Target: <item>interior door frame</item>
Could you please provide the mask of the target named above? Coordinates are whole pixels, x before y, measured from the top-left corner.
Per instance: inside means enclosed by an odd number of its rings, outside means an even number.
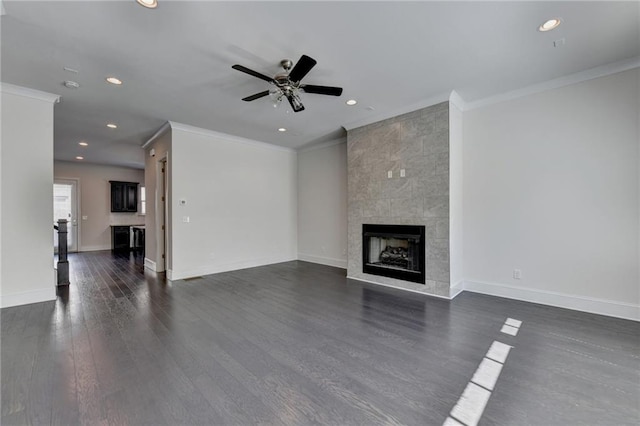
[[[156,225],[156,272],[164,272],[168,269],[169,261],[168,257],[169,249],[169,241],[168,198],[168,154],[157,160],[156,175],[155,207]]]
[[[164,169],[163,176],[163,191],[164,197],[163,210],[164,222],[165,226],[164,233],[164,243],[162,249],[164,255],[165,271],[171,269],[171,237],[170,232],[171,226],[170,215],[169,172],[170,174],[169,165],[169,152],[167,152],[162,163]]]
[[[72,245],[68,243],[68,252],[80,252],[81,230],[81,225],[80,227],[81,219],[81,200],[80,195],[81,191],[80,186],[80,178],[71,178],[61,177],[59,178],[54,178],[54,184],[71,184],[75,185],[75,204],[76,222],[74,236],[76,240],[72,250]],[[67,226],[74,226],[71,224]],[[72,208],[73,211],[73,205]]]

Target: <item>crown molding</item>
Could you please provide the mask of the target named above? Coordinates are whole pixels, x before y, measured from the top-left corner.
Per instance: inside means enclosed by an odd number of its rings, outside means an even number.
[[[254,140],[237,136],[211,130],[201,128],[172,121],[168,121],[172,129],[199,135],[212,137],[229,141],[232,141],[240,143],[273,150],[288,152],[296,152],[296,150],[291,148],[283,147],[264,142]]]
[[[354,121],[343,125],[344,129],[348,131],[367,125],[405,114],[443,102],[449,101],[450,97],[450,93],[444,93],[430,97],[413,104],[382,113],[370,116],[364,119]]]
[[[640,67],[640,56],[625,60],[603,65],[554,79],[541,83],[529,86],[519,89],[491,96],[470,102],[466,102],[465,110],[470,110],[495,104],[511,100],[578,83],[626,71],[632,69]]]
[[[347,141],[346,137],[342,137],[342,138],[332,140],[317,144],[302,148],[298,149],[297,151],[298,153],[302,153],[312,151],[346,143]]]
[[[141,149],[145,149],[159,138],[172,129],[169,122],[167,120],[154,134],[154,135],[141,145]]]
[[[636,68],[640,68],[640,56],[596,67],[526,87],[472,101],[466,101],[454,90],[448,95],[442,94],[431,97],[414,104],[352,122],[342,125],[347,131],[370,124],[428,107],[448,100],[462,111],[466,111],[527,96],[562,87],[622,72]]]
[[[455,106],[461,111],[463,111],[467,108],[466,103],[462,97],[454,90],[450,94],[449,98],[449,102]]]
[[[2,82],[0,82],[0,92],[44,101],[51,103],[60,103],[61,96],[59,95],[24,87]]]

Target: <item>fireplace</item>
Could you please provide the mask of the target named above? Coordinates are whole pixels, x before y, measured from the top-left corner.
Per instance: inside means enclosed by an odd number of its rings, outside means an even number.
[[[385,225],[363,224],[362,234],[363,238],[363,273],[382,276],[424,284],[425,280],[425,226],[399,225]]]

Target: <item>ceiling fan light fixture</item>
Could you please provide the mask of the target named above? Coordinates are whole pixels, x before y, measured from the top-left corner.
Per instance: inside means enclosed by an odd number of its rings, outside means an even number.
[[[153,9],[157,7],[159,5],[158,4],[157,0],[135,0],[138,2],[137,3],[146,8]]]
[[[543,32],[551,31],[552,30],[558,27],[562,22],[563,21],[559,18],[551,18],[546,21],[538,27],[538,31]]]
[[[277,88],[278,87],[274,87],[269,90],[269,96],[273,104],[273,108],[278,108],[281,102],[284,95],[284,94],[281,89]]]
[[[288,96],[288,99],[292,108],[293,112],[299,112],[305,109],[297,93],[292,93],[292,94]]]

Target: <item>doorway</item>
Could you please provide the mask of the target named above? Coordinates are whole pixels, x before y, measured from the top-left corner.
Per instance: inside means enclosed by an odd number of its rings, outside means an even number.
[[[167,249],[168,241],[167,210],[168,197],[167,170],[167,158],[163,157],[158,163],[157,192],[158,202],[156,202],[157,210],[156,218],[157,217],[157,272],[167,271],[168,267]]]
[[[78,181],[69,179],[54,179],[53,192],[54,215],[53,220],[55,225],[59,219],[66,219],[68,223],[67,243],[69,252],[78,252],[78,223],[77,219],[78,209]],[[54,250],[57,254],[58,248],[58,234],[54,229]]]

